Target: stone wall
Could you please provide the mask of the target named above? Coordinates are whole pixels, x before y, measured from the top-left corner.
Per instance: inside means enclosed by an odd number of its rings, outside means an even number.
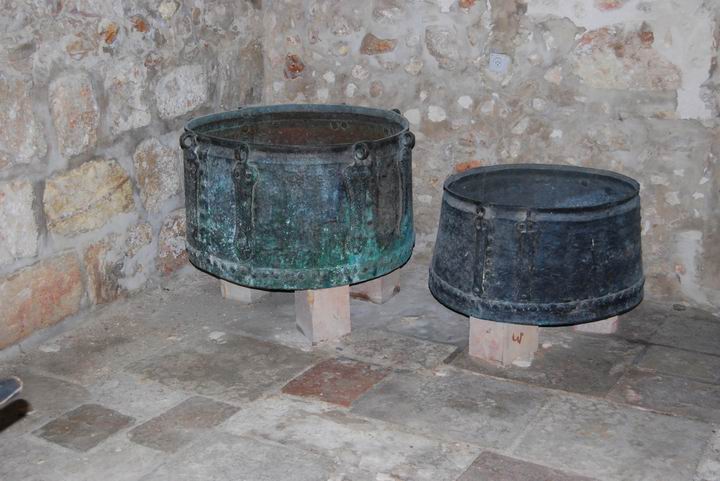
[[[53,1],[38,0],[25,2],[3,1],[0,22],[0,349],[94,305],[104,304],[143,288],[185,264],[182,171],[178,139],[183,123],[192,116],[261,101],[263,74],[261,39],[262,20],[259,2],[227,0],[124,0],[81,0]]]
[[[373,0],[365,2],[340,2],[329,0],[269,0],[263,4],[266,60],[265,102],[272,103],[295,102],[340,102],[401,109],[418,136],[414,156],[414,179],[417,249],[429,249],[435,237],[443,180],[451,173],[474,166],[501,163],[538,162],[579,165],[613,169],[638,179],[642,183],[643,236],[648,295],[720,306],[720,219],[719,206],[720,102],[718,62],[720,0],[527,0]],[[507,72],[491,72],[489,62],[492,52],[510,56]]]
[[[637,178],[642,184],[644,253],[649,295],[720,307],[720,174],[716,159],[720,153],[720,73],[717,68],[720,37],[720,0],[485,0],[371,0],[360,2],[325,0],[205,0],[1,1],[0,35],[0,349],[90,307],[142,289],[185,264],[182,174],[177,139],[184,121],[196,115],[252,103],[337,102],[401,109],[417,134],[414,171],[417,250],[428,251],[435,237],[443,180],[451,173],[479,165],[514,162],[547,162],[610,168]],[[488,67],[492,53],[506,54],[510,61],[506,72],[494,72]]]

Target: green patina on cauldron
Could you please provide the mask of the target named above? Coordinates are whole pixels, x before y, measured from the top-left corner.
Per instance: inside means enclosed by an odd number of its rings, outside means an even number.
[[[342,105],[280,105],[247,108],[196,118],[189,122],[180,138],[183,151],[187,223],[187,250],[194,266],[231,282],[255,288],[287,290],[324,288],[361,282],[383,275],[403,265],[410,257],[414,243],[411,156],[414,140],[407,121],[399,112]]]

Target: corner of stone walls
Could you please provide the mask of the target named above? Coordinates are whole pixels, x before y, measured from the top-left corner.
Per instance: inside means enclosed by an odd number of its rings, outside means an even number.
[[[264,4],[266,64],[265,101],[278,102],[347,103],[401,109],[418,137],[413,162],[417,251],[430,250],[435,239],[443,180],[451,173],[482,165],[529,162],[568,164],[610,169],[632,176],[642,184],[644,262],[647,276],[647,297],[720,307],[720,219],[717,209],[720,188],[718,59],[720,4],[714,1],[570,0],[454,0],[339,2],[328,1],[273,0]],[[497,72],[489,67],[492,54],[508,55],[510,62],[506,71]]]
[[[410,122],[418,140],[414,155],[414,199],[418,253],[426,254],[434,243],[443,181],[450,173],[492,163],[543,162],[609,168],[637,178],[642,184],[643,238],[648,297],[686,301],[716,308],[720,307],[720,168],[719,77],[720,5],[715,1],[570,0],[375,0],[364,2],[281,0],[222,2],[163,0],[156,3],[71,0],[63,2],[9,4],[0,20],[0,229],[0,349],[89,308],[129,295],[169,275],[185,264],[182,168],[177,139],[184,122],[193,116],[252,103],[346,103],[400,109]],[[508,55],[508,70],[496,73],[488,64],[492,54]]]
[[[109,303],[162,280],[185,265],[182,163],[177,142],[184,123],[193,116],[261,101],[263,79],[262,22],[259,2],[160,1],[155,4],[134,0],[125,2],[72,0],[67,2],[17,2],[9,5],[0,20],[0,252],[0,349],[15,344],[39,329],[48,328],[91,307]]]

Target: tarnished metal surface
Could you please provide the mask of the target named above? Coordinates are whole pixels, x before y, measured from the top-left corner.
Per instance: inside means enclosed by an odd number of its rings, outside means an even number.
[[[252,287],[289,290],[331,287],[365,281],[388,273],[408,261],[414,246],[411,155],[414,139],[407,122],[398,112],[340,105],[283,105],[249,108],[201,117],[188,123],[179,141],[184,153],[187,226],[187,245],[191,262],[201,269],[235,283]]]
[[[518,164],[477,168],[450,177],[445,183],[440,223],[430,271],[429,289],[441,303],[461,313],[486,320],[535,325],[554,325],[575,324],[607,318],[630,310],[642,301],[644,280],[641,255],[639,185],[632,179],[612,172],[568,166]]]

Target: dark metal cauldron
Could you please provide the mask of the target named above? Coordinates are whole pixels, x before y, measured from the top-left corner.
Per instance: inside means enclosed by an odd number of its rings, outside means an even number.
[[[639,184],[632,179],[609,171],[554,165],[503,165],[477,168],[450,177],[445,183],[440,223],[430,271],[429,286],[432,293],[444,305],[463,314],[492,321],[545,326],[575,324],[604,319],[630,310],[642,301],[644,280],[641,257]]]
[[[414,140],[407,121],[399,112],[339,105],[280,105],[265,107],[252,107],[198,118],[189,122],[180,138],[183,151],[187,223],[187,246],[191,262],[201,269],[235,283],[252,287],[287,290],[321,288],[351,284],[383,275],[399,267],[409,259],[414,243],[412,207],[411,156]]]

